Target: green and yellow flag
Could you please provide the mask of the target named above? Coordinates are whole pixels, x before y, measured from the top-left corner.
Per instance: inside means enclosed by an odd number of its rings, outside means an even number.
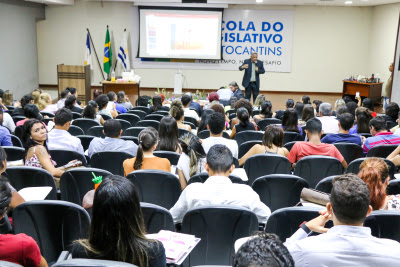
[[[111,71],[112,67],[112,53],[110,37],[108,27],[107,29],[105,42],[104,51],[104,72],[108,73],[108,75]]]

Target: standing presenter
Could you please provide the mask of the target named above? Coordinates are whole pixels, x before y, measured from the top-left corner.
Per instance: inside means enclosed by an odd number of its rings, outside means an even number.
[[[259,93],[259,84],[260,86],[259,74],[264,74],[265,72],[262,61],[258,61],[258,54],[255,52],[253,52],[250,59],[246,59],[242,65],[239,68],[240,71],[245,70],[245,72],[243,78],[242,85],[245,89],[245,99],[249,100],[250,101],[251,96],[251,92],[253,92],[253,104]]]

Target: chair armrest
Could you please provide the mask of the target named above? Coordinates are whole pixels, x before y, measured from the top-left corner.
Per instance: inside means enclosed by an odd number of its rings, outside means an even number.
[[[62,251],[60,255],[57,260],[57,263],[64,261],[70,258],[71,255],[69,251]]]

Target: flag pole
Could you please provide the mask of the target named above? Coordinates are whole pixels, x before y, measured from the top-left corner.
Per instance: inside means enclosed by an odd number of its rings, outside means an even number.
[[[88,33],[90,38],[90,40],[92,44],[93,49],[96,56],[96,58],[98,62],[103,78],[104,81],[105,79],[104,74],[99,61],[96,50],[94,46],[90,32],[88,28],[87,29]]]
[[[118,59],[118,53],[117,55],[117,59],[114,66],[114,70],[115,70],[117,65]],[[124,32],[126,32],[126,28],[125,27]]]

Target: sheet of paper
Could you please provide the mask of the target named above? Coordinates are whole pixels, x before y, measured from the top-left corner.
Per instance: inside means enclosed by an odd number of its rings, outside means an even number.
[[[45,186],[41,187],[30,187],[24,188],[18,191],[19,194],[23,197],[26,202],[34,200],[44,200],[52,189],[52,187],[48,186]]]
[[[237,176],[241,178],[244,181],[248,181],[248,177],[244,169],[242,168],[235,168],[232,173],[232,174]]]

